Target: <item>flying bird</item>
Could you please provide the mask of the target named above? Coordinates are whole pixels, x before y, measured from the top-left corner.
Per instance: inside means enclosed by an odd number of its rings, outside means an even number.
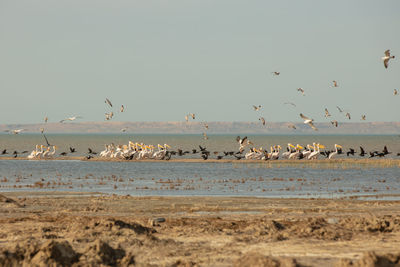
[[[330,87],[338,87],[338,84],[336,80],[334,80],[332,81],[333,85]]]
[[[390,59],[394,59],[395,57],[396,56],[392,56],[390,55],[390,51],[389,49],[384,52],[385,54],[384,58],[383,56],[382,58],[384,65],[385,68],[388,68],[388,64]]]
[[[291,128],[296,130],[296,126],[294,124],[290,123],[289,125],[288,123],[288,128]]]
[[[5,130],[5,132],[9,132],[13,134],[20,134],[21,132],[27,130],[25,129],[15,129],[13,130]]]
[[[262,106],[260,104],[259,106],[253,105],[253,107],[255,111],[259,111],[260,110]]]
[[[203,125],[205,129],[209,129],[209,127],[207,123],[203,123]]]
[[[326,118],[331,116],[331,115],[328,110],[329,109],[325,108],[325,116]]]
[[[114,114],[112,111],[108,113],[105,113],[105,120],[111,120],[113,118]]]
[[[305,96],[305,92],[303,88],[298,88],[297,91],[301,92],[303,96]]]
[[[124,108],[125,109],[123,104],[122,106],[121,104],[120,111],[121,113],[124,112]]]
[[[279,76],[280,74],[280,72],[275,71],[270,73],[274,74],[272,75]]]
[[[185,119],[187,123],[189,119],[188,115],[185,115]]]
[[[349,112],[347,112],[345,116],[350,120],[351,118],[351,116]]]
[[[193,118],[191,119],[195,119],[195,115],[196,114],[192,113],[187,114]]]
[[[105,103],[109,105],[110,107],[114,107],[113,106],[111,102],[108,98],[106,98]]]
[[[366,115],[362,115],[361,118],[361,120],[366,120]]]
[[[398,95],[398,92],[395,88],[394,91],[393,95],[394,93],[394,95]]]
[[[44,119],[44,122],[47,123],[48,122],[48,118],[47,115]]]
[[[61,120],[60,123],[63,123],[65,121],[73,121],[79,118],[83,118],[80,116],[75,116],[71,117]]]
[[[344,111],[338,106],[336,106],[338,110],[338,111],[342,113]]]
[[[128,131],[127,130],[127,128],[123,128],[119,131],[124,132]]]
[[[286,102],[283,104],[288,104],[293,106],[296,107],[296,104],[292,102]]]
[[[338,127],[338,122],[336,120],[332,120],[334,121],[331,121],[331,123],[333,126]]]
[[[300,112],[300,116],[304,121],[304,123],[309,125],[313,130],[317,131],[318,129],[314,126],[313,122],[314,120],[309,118],[303,114],[301,113]]]
[[[266,125],[266,121],[265,121],[264,117],[260,117],[259,119],[263,126],[264,125],[265,126]]]

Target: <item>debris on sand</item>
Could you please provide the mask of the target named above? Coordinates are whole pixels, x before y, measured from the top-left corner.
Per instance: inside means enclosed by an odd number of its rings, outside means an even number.
[[[335,266],[338,267],[391,267],[400,266],[400,253],[396,254],[377,255],[375,252],[369,252],[364,254],[364,255],[361,259],[357,260],[343,259],[339,260]]]
[[[244,255],[235,261],[233,266],[237,267],[242,266],[263,267],[267,266],[270,267],[300,267],[302,266],[298,264],[295,259],[289,258],[275,258],[267,256],[262,255],[258,253],[252,252],[251,252]]]

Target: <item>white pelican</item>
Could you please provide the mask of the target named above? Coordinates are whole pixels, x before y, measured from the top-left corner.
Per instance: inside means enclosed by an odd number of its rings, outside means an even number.
[[[5,130],[5,132],[9,132],[13,134],[17,134],[22,133],[20,132],[27,130],[25,129],[16,129],[12,130]]]
[[[307,159],[311,160],[312,159],[317,159],[320,153],[320,148],[325,148],[325,146],[319,144],[319,143],[317,144],[313,143],[314,147],[314,151],[309,155]]]
[[[60,123],[63,123],[65,121],[73,121],[79,118],[83,118],[80,116],[74,116],[67,118],[60,121]]]
[[[292,102],[285,102],[284,104],[292,105],[292,106],[296,107],[296,104]]]
[[[308,124],[313,130],[317,131],[318,129],[314,126],[313,122],[314,120],[309,118],[301,113],[300,112],[300,117],[304,119],[304,124]]]
[[[311,145],[309,144],[306,145],[307,149],[306,149],[303,151],[302,152],[303,158],[307,158],[312,152]]]
[[[187,115],[191,116],[194,121],[195,118],[195,114],[194,113],[190,113]]]
[[[203,125],[205,129],[209,129],[209,128],[208,124],[204,122]]]
[[[301,154],[300,150],[304,148],[302,147],[298,144],[297,144],[295,148],[295,152],[291,153],[288,158],[289,159],[295,159],[299,158],[300,152]]]
[[[109,105],[111,108],[112,106],[112,105],[111,101],[107,98],[106,97],[105,103]]]
[[[247,144],[246,145],[247,136],[246,136],[241,139],[239,135],[238,137],[237,135],[236,140],[239,144],[239,151],[241,151],[242,152]]]
[[[337,144],[333,145],[335,146],[335,151],[331,153],[330,153],[328,158],[331,159],[336,155],[338,154],[338,148],[342,148],[343,147]]]
[[[303,96],[305,96],[305,92],[303,88],[298,88],[297,91],[301,92]]]
[[[185,115],[185,119],[187,123],[189,119],[188,115]]]
[[[206,132],[203,132],[203,138],[204,140],[208,140],[208,136],[207,136]]]
[[[392,56],[390,55],[390,51],[389,49],[385,51],[385,56],[383,57],[382,58],[384,65],[385,68],[388,68],[388,64],[390,59],[394,59],[395,57],[396,56]]]
[[[253,105],[253,109],[256,111],[259,111],[260,110],[262,106],[261,105],[255,106],[257,105]]]
[[[36,155],[39,151],[39,145],[36,145],[35,149],[31,152],[31,154],[27,156],[28,159],[32,159],[36,157]]]
[[[273,160],[278,160],[279,158],[280,151],[281,147],[282,146],[278,145],[274,147],[276,147],[276,151],[275,149],[274,152],[271,154],[270,159]]]
[[[287,150],[286,152],[282,153],[282,158],[286,158],[287,159],[292,152],[293,154],[292,149],[292,148],[295,149],[295,147],[290,143],[288,143]]]

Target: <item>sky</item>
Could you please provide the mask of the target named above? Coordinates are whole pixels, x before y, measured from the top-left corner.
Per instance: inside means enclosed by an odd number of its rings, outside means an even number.
[[[393,96],[394,89],[400,90],[400,0],[379,1],[371,0],[304,1],[234,0],[141,0],[57,0],[0,0],[0,124],[40,123],[46,115],[52,123],[77,114],[83,117],[80,121],[105,121],[104,112],[115,111],[114,121],[183,121],[186,114],[195,112],[197,121],[256,121],[262,116],[269,122],[301,122],[300,112],[320,123],[331,120],[347,121],[346,117],[336,109],[336,105],[352,115],[352,122],[359,122],[362,114],[366,115],[367,121],[400,121],[400,95]],[[390,61],[388,70],[384,68],[381,58],[389,48],[396,59]],[[326,107],[333,116],[328,119],[323,116]],[[110,108],[103,101],[109,97],[114,107]],[[262,105],[261,111],[254,111],[251,105]],[[126,107],[123,113],[117,112],[121,103]],[[333,79],[338,81],[339,87],[331,87]],[[296,89],[300,87],[306,91],[304,97]],[[280,71],[280,76],[272,75],[272,71]],[[297,107],[285,104],[292,101]]]

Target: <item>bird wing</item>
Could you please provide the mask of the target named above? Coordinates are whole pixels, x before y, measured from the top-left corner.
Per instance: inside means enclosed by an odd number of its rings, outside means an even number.
[[[389,58],[387,58],[383,61],[385,68],[388,68],[388,64]]]
[[[107,98],[106,99],[106,103],[110,105],[111,108],[112,106],[112,105],[111,101]]]
[[[309,122],[308,124],[313,130],[318,131],[318,130],[314,125],[312,122]]]
[[[62,123],[66,120],[64,119],[59,122]]]
[[[305,120],[310,120],[310,118],[309,118],[303,114],[301,113],[300,112],[300,117],[304,119]]]
[[[339,111],[339,112],[343,112],[343,110],[338,106],[336,106]]]
[[[243,137],[242,141],[241,139],[241,144],[242,144],[247,140],[247,136],[246,136],[244,137]]]
[[[384,52],[385,54],[385,56],[390,57],[390,50],[389,49]]]
[[[262,116],[260,119],[263,125],[267,124],[266,123],[264,118]]]
[[[257,110],[258,107],[254,105],[253,106],[254,110]]]

